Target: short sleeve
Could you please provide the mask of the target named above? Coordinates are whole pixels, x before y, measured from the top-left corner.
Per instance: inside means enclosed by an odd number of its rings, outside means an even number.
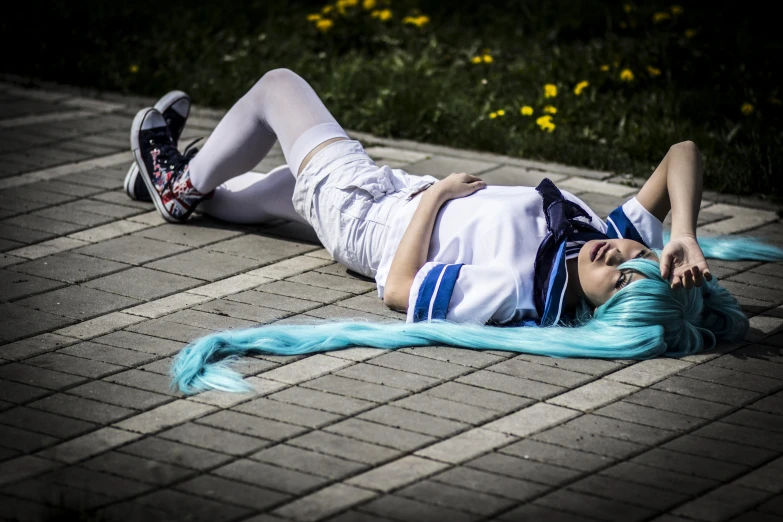
[[[649,248],[663,249],[663,224],[653,215],[634,197],[621,206],[612,211],[607,220],[607,235],[612,238],[632,239],[645,245]]]
[[[428,262],[417,273],[410,291],[407,318],[408,322],[425,322],[442,319],[454,322],[471,322],[482,324],[492,321],[502,324],[516,319],[518,296],[518,285],[513,270],[498,266],[447,264]]]

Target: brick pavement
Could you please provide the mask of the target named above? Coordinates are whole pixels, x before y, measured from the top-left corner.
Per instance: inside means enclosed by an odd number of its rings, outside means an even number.
[[[166,373],[172,357],[185,343],[214,329],[356,317],[380,321],[403,321],[374,298],[374,285],[335,264],[309,231],[292,225],[234,226],[199,216],[183,227],[165,224],[150,205],[130,201],[121,190],[129,161],[127,130],[135,110],[154,101],[83,92],[65,88],[26,89],[0,83],[0,407],[0,519],[49,520],[61,515],[94,520],[408,521],[421,520],[771,521],[783,518],[783,263],[712,262],[713,271],[738,298],[751,319],[752,329],[745,342],[677,360],[628,361],[566,360],[438,347],[404,349],[393,353],[365,348],[301,357],[253,356],[239,367],[255,391],[249,394],[204,393],[187,398],[171,391]],[[605,214],[634,191],[632,178],[559,165],[356,134],[375,158],[414,173],[443,175],[453,170],[469,170],[496,184],[534,184],[546,174]],[[783,225],[767,202],[707,193],[700,228],[709,233],[751,232],[783,245]],[[184,138],[209,134],[221,113],[196,107]],[[279,148],[257,168],[262,171],[283,162]]]

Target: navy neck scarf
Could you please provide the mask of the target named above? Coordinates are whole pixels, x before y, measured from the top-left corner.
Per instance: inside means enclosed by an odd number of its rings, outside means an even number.
[[[566,261],[566,245],[568,241],[586,241],[596,239],[608,239],[608,236],[589,224],[591,217],[585,210],[578,205],[566,199],[552,181],[546,177],[536,188],[542,198],[548,234],[538,248],[534,270],[534,300],[537,312],[540,318],[539,326],[551,326],[559,321],[565,295],[565,288],[567,284]]]

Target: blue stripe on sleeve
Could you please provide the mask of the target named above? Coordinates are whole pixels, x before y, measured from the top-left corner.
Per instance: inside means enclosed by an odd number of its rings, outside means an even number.
[[[641,243],[649,248],[633,224],[623,211],[622,207],[618,207],[610,214],[607,220],[608,224],[607,234],[609,238],[618,238],[631,239]]]
[[[413,322],[427,321],[430,303],[436,286],[441,273],[447,265],[439,264],[433,267],[425,277],[424,281],[420,286],[414,310]]]
[[[453,264],[446,267],[437,290],[437,294],[433,306],[432,315],[432,319],[441,319],[445,320],[448,312],[448,308],[457,278],[463,264]]]

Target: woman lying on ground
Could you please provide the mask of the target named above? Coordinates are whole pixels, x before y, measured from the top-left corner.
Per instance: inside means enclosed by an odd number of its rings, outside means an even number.
[[[139,111],[132,125],[131,143],[140,176],[159,212],[170,222],[185,222],[197,205],[208,214],[230,222],[249,223],[281,217],[309,223],[334,259],[352,270],[376,279],[379,295],[389,307],[407,313],[407,323],[336,322],[312,325],[272,325],[213,334],[194,341],[178,355],[171,369],[175,385],[186,394],[210,388],[232,391],[247,389],[237,373],[229,369],[228,362],[246,353],[292,355],[363,346],[391,349],[427,345],[448,345],[477,349],[495,349],[560,357],[643,358],[692,354],[712,347],[720,340],[743,340],[749,323],[733,296],[713,281],[703,253],[723,259],[783,259],[781,249],[743,238],[696,241],[696,223],[701,200],[702,166],[699,152],[692,142],[675,144],[636,196],[612,212],[605,223],[584,202],[544,179],[538,187],[488,187],[479,177],[454,173],[441,181],[375,165],[357,141],[351,141],[308,84],[290,70],[280,69],[267,73],[223,118],[200,152],[180,154],[175,146],[191,103],[183,93],[170,93],[155,107]],[[289,166],[266,176],[250,173],[278,139]],[[672,211],[671,240],[664,246],[662,220]],[[144,190],[135,181],[137,169],[132,167],[126,186],[131,195]]]

